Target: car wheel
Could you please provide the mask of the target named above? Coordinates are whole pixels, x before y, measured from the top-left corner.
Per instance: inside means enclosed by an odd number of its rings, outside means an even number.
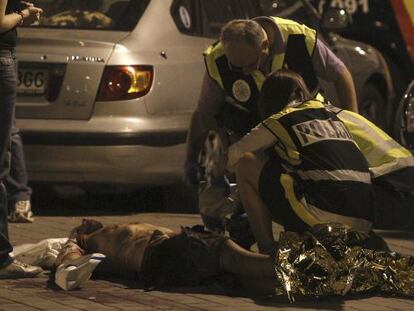
[[[204,142],[198,158],[198,163],[200,168],[198,177],[200,190],[207,185],[209,179],[216,171],[218,159],[222,156],[226,149],[226,135],[223,129],[217,129],[213,130],[210,130]],[[163,202],[164,210],[171,212],[171,211],[175,211],[191,213],[198,213],[198,192],[183,183],[178,183],[176,184],[162,187],[163,193]]]
[[[227,141],[225,131],[221,129],[217,129],[215,130],[210,130],[206,138],[202,149],[199,155],[199,164],[201,168],[199,178],[201,182],[205,181],[213,175],[217,175],[217,166],[220,160],[226,152],[228,144]]]
[[[376,86],[372,84],[368,84],[364,87],[359,105],[359,110],[360,114],[367,118],[381,128],[386,131],[388,131],[387,113],[386,104],[386,100]]]

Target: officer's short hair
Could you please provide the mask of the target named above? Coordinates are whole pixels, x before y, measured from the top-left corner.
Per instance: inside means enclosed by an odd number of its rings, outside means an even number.
[[[262,43],[265,39],[262,27],[256,21],[244,19],[237,19],[229,22],[223,27],[221,32],[220,39],[221,43],[225,46],[230,43],[235,41],[244,40],[247,44],[256,49],[261,49]]]

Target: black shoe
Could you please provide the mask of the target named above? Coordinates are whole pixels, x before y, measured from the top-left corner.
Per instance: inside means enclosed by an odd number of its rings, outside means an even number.
[[[211,217],[203,214],[200,214],[201,217],[204,225],[204,230],[209,232],[213,232],[219,234],[224,234],[225,228],[225,224],[223,220],[218,218]]]

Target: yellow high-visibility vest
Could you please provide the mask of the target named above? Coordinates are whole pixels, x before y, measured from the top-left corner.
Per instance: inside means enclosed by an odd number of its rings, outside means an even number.
[[[277,25],[286,41],[288,40],[289,35],[303,34],[305,37],[306,48],[310,56],[312,56],[316,45],[316,31],[302,24],[300,24],[294,21],[277,17],[270,17]],[[216,60],[225,55],[223,46],[220,41],[212,45],[205,50],[204,54],[207,71],[210,77],[215,80],[222,89],[224,89],[223,78],[220,73]],[[285,57],[285,53],[281,53],[273,56],[271,68],[272,71],[282,69]],[[256,70],[250,73],[256,84],[258,90],[261,90],[265,77],[260,70]]]
[[[397,171],[409,167],[414,167],[414,158],[410,151],[405,148],[393,139],[381,129],[371,122],[359,114],[346,110],[342,110],[336,115],[343,121],[350,131],[358,146],[364,155],[369,165],[371,173],[373,178],[377,178]]]
[[[277,138],[274,147],[279,159],[285,166],[287,172],[280,176],[280,183],[284,190],[286,198],[295,214],[309,226],[329,222],[343,223],[363,232],[368,232],[373,224],[370,219],[371,189],[371,177],[367,164],[354,139],[350,130],[338,115],[326,108],[325,104],[316,99],[288,106],[278,113],[261,122]],[[337,201],[346,203],[343,209],[338,209],[339,205]],[[361,191],[357,196],[352,198],[354,191]],[[323,193],[319,194],[322,189],[326,189]]]
[[[371,177],[373,181],[378,180],[391,186],[398,190],[408,192],[414,191],[414,181],[412,177],[414,174],[414,158],[411,152],[396,141],[381,129],[364,117],[357,113],[339,108],[328,104],[327,108],[336,113],[338,118],[346,125],[367,161],[370,169]]]

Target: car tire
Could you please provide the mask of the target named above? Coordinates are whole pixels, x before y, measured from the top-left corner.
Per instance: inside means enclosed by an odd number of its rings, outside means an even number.
[[[409,93],[414,93],[414,79],[409,85],[400,100],[398,104],[398,108],[395,114],[395,117],[393,121],[393,137],[401,144],[412,152],[414,152],[414,134],[408,134],[407,129],[407,119],[406,112],[408,101],[410,97]]]
[[[405,123],[404,116],[404,112],[405,106],[401,104],[400,104],[395,114],[393,123],[392,132],[392,137],[398,142],[404,146],[408,148],[410,148],[411,147],[407,145],[404,134],[406,125]]]
[[[396,120],[398,120],[402,117],[400,109],[400,103],[402,96],[406,90],[407,86],[409,83],[401,69],[402,67],[385,54],[383,56],[386,61],[391,77],[392,82],[394,90],[394,98],[392,104],[392,111],[389,112],[390,120],[389,126],[391,136],[399,142],[401,138],[400,128],[401,124],[395,124]]]
[[[387,115],[388,115],[386,100],[378,89],[374,84],[370,83],[364,86],[364,87],[359,105],[359,113],[384,130],[387,131],[389,130],[388,119]]]
[[[210,130],[207,136],[200,152],[198,161],[201,168],[199,179],[201,182],[206,181],[208,173],[216,172],[216,163],[218,159],[224,155],[227,151],[229,143],[227,135],[224,129],[220,128],[216,128],[218,129]]]

